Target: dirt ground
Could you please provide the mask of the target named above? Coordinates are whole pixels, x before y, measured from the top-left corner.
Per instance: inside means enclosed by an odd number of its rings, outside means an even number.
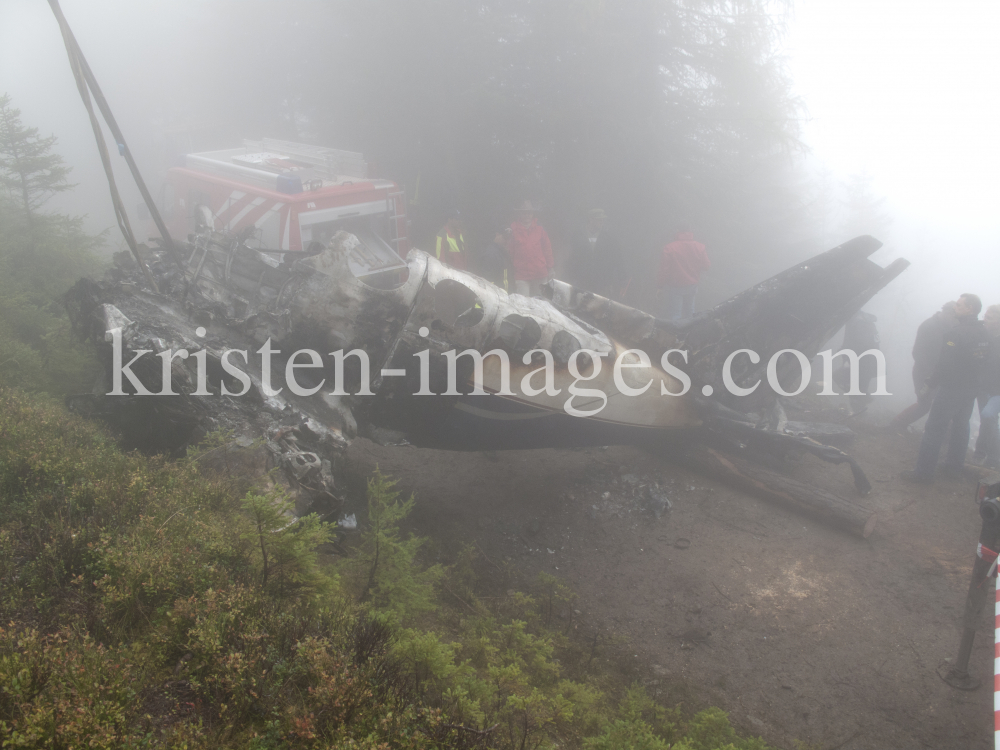
[[[788,473],[858,501],[878,514],[878,525],[866,541],[673,466],[661,458],[634,447],[477,453],[452,453],[406,447],[383,447],[359,438],[347,452],[352,471],[361,475],[378,465],[416,495],[415,530],[445,544],[475,543],[490,559],[508,561],[527,572],[546,571],[560,576],[579,594],[580,626],[631,643],[637,668],[668,702],[685,700],[724,707],[737,727],[790,750],[800,741],[828,750],[937,748],[971,750],[992,747],[992,606],[984,614],[969,669],[984,682],[976,692],[960,692],[941,682],[934,669],[958,650],[963,606],[980,527],[974,496],[975,480],[939,480],[928,486],[912,486],[898,479],[899,471],[912,466],[920,435],[887,435],[862,424],[850,452],[858,458],[875,487],[869,496],[857,499],[847,466],[834,467],[809,456],[787,463]],[[666,490],[673,509],[657,518],[645,500],[643,485],[656,481]]]

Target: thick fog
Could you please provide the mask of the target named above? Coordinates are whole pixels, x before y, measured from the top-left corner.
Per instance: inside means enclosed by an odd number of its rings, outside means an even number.
[[[659,246],[687,221],[707,244],[715,265],[703,284],[699,307],[710,305],[791,264],[861,233],[874,234],[886,244],[873,259],[882,264],[906,256],[913,266],[872,301],[889,361],[889,390],[909,399],[909,350],[917,323],[966,290],[981,295],[985,305],[1000,303],[1000,157],[995,132],[1000,112],[1000,46],[994,41],[1000,10],[989,0],[963,0],[949,4],[838,2],[685,4],[690,16],[668,3],[637,2],[615,7],[555,1],[546,12],[529,2],[433,4],[424,15],[417,3],[353,3],[64,0],[62,7],[154,194],[179,153],[236,145],[245,137],[275,136],[364,152],[382,176],[399,181],[412,197],[419,180],[426,199],[414,219],[416,240],[434,231],[447,209],[461,208],[476,239],[487,235],[522,197],[543,203],[543,219],[558,242],[593,207],[604,207],[628,245],[627,260],[642,304],[643,282]],[[55,135],[78,188],[52,198],[47,210],[86,215],[91,232],[116,226],[89,122],[76,90],[56,22],[45,0],[6,0],[0,4],[0,93],[9,93],[25,124]],[[134,209],[140,198],[111,144],[125,204]],[[672,52],[685,45],[709,50],[694,63]],[[114,228],[107,241],[114,248],[122,241]]]
[[[865,308],[878,315],[884,350],[891,356],[890,375],[896,392],[913,393],[907,378],[910,348],[917,323],[932,314],[942,302],[969,291],[980,295],[985,306],[1000,303],[1000,179],[1000,156],[995,133],[1000,111],[1000,48],[995,42],[1000,6],[980,0],[961,0],[944,7],[924,3],[871,3],[855,0],[834,3],[796,2],[785,46],[796,92],[808,106],[801,137],[811,148],[811,161],[838,181],[867,173],[874,193],[884,199],[882,210],[891,223],[881,232],[871,231],[886,243],[873,259],[881,263],[902,256],[913,265]]]

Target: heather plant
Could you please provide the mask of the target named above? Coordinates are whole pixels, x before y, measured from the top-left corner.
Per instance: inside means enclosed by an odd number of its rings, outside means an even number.
[[[627,690],[618,708],[617,716],[605,722],[600,734],[586,739],[583,744],[584,750],[614,750],[625,747],[641,750],[666,750],[673,747],[671,743],[681,736],[679,728],[683,720],[677,708],[669,709],[655,702],[641,686],[635,685]]]
[[[760,739],[752,738],[740,738],[730,723],[725,712],[718,708],[710,708],[700,712],[689,722],[683,740],[672,746],[672,750],[769,750],[769,746]]]
[[[328,563],[332,527],[314,516],[295,518],[287,498],[275,491],[238,494],[232,481],[204,470],[200,460],[168,461],[121,452],[102,430],[34,396],[0,387],[0,623],[0,746],[15,748],[85,747],[104,748],[398,748],[635,748],[691,750],[764,750],[763,742],[740,739],[717,708],[685,721],[637,688],[621,693],[616,679],[588,660],[589,645],[571,637],[572,629],[551,627],[572,605],[572,591],[548,575],[500,597],[480,597],[473,553],[466,548],[453,567],[425,561],[423,540],[401,531],[415,500],[401,501],[393,480],[377,472],[368,485],[369,513],[353,551]],[[229,443],[218,434],[192,455]]]
[[[141,645],[137,644],[109,648],[67,627],[46,635],[32,629],[16,630],[0,628],[0,734],[3,748],[70,747],[112,748],[125,747],[135,738],[139,706],[139,692],[147,684]]]

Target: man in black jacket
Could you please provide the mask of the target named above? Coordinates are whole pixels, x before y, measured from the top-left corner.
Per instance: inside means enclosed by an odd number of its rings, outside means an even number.
[[[942,306],[941,310],[922,323],[918,328],[912,352],[913,360],[912,378],[917,401],[894,418],[889,425],[890,430],[901,431],[928,413],[933,402],[935,390],[926,384],[937,364],[946,334],[957,322],[955,314],[956,301],[949,301]]]
[[[929,387],[938,387],[929,414],[914,471],[900,474],[905,480],[923,483],[932,479],[941,449],[951,427],[951,435],[942,473],[952,476],[959,476],[964,464],[970,433],[969,422],[976,397],[981,387],[989,349],[989,338],[978,316],[982,308],[981,300],[975,294],[963,294],[957,301],[955,311],[958,321],[946,336],[937,365],[928,382]]]
[[[980,431],[975,448],[973,462],[993,468],[1000,468],[1000,428],[997,421],[1000,416],[1000,305],[991,305],[985,312],[983,318],[984,326],[990,338],[990,348],[980,394],[977,399],[980,410]]]
[[[588,213],[587,224],[571,238],[571,247],[572,251],[570,273],[572,283],[577,287],[617,301],[622,297],[625,285],[625,273],[620,252],[613,236],[606,227],[607,217],[603,209],[591,209]]]
[[[496,231],[493,239],[479,250],[475,258],[476,272],[483,278],[511,293],[514,279],[509,257],[506,248],[506,238],[504,229]]]

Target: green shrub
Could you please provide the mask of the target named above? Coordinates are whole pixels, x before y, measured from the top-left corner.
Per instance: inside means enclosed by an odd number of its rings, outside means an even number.
[[[31,233],[27,232],[17,214],[0,193],[0,225],[5,229],[0,234],[0,383],[33,391],[59,395],[89,391],[100,369],[90,345],[82,343],[73,334],[61,296],[82,276],[100,276],[104,267],[91,253],[103,244],[103,236],[91,237],[82,232],[80,220],[56,215],[38,215]]]
[[[0,630],[0,734],[5,748],[69,747],[116,748],[127,746],[136,738],[139,694],[146,682],[140,646],[107,648],[87,637],[65,629],[43,636],[36,630]]]
[[[695,715],[688,725],[683,740],[672,746],[672,750],[769,750],[769,746],[761,740],[756,738],[740,739],[732,727],[725,712],[718,708],[713,707],[702,711]]]
[[[411,512],[414,502],[413,498],[400,502],[395,480],[391,480],[376,469],[374,476],[368,480],[368,518],[358,555],[345,567],[356,570],[354,578],[362,577],[364,581],[359,597],[361,601],[370,600],[371,605],[391,616],[400,624],[409,624],[412,619],[432,610],[436,605],[435,586],[445,573],[441,565],[423,566],[418,564],[417,557],[425,540],[412,535],[402,540],[399,525]]]
[[[626,747],[632,750],[670,750],[670,745],[656,734],[650,725],[641,720],[631,720],[617,719],[607,724],[601,736],[584,740],[584,750],[621,750]]]
[[[558,579],[542,575],[525,591],[480,600],[470,550],[451,569],[422,560],[422,541],[400,531],[414,500],[401,501],[392,480],[377,472],[368,486],[369,513],[355,551],[331,564],[320,559],[333,530],[313,515],[294,520],[287,498],[277,492],[237,495],[230,480],[201,472],[199,460],[168,461],[120,452],[100,430],[40,399],[0,387],[0,622],[11,623],[0,630],[0,747],[192,748],[499,748],[648,748],[764,750],[763,742],[740,739],[718,709],[700,713],[685,726],[677,710],[668,710],[635,687],[613,702],[614,682],[588,665],[588,646],[551,627],[574,597]]]

